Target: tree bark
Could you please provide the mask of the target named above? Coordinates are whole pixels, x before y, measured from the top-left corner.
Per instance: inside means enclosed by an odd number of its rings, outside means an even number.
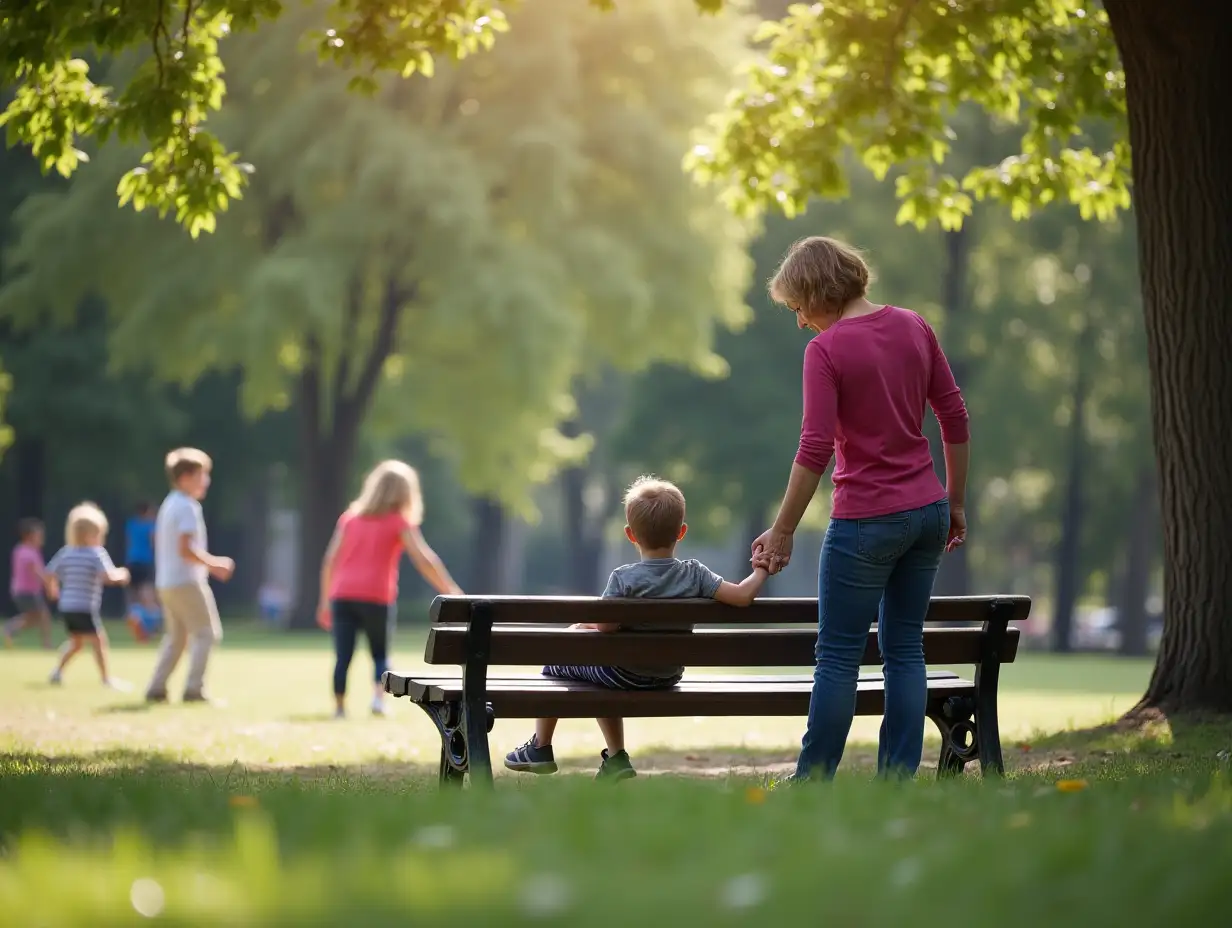
[[[1226,43],[1232,28],[1232,6],[1202,0],[1174,0],[1166,4],[1104,0],[1125,69],[1139,247],[1164,548],[1165,625],[1155,670],[1139,710],[1232,712],[1232,570],[1232,488],[1227,479],[1232,470],[1232,266],[1232,119],[1228,119],[1228,102],[1232,97],[1232,57]]]
[[[1133,504],[1129,513],[1123,583],[1118,610],[1118,623],[1120,635],[1119,652],[1127,656],[1142,656],[1148,654],[1148,617],[1146,603],[1149,587],[1150,573],[1157,533],[1156,502],[1156,484],[1152,467],[1144,464],[1136,478]]]
[[[595,485],[597,478],[591,458],[581,465],[565,469],[559,476],[563,500],[565,538],[567,543],[567,588],[575,594],[592,595],[601,590],[604,580],[600,575],[603,553],[604,529],[619,493],[609,479],[603,489],[601,504],[596,508],[588,499],[588,489]],[[576,419],[562,425],[561,432],[572,439],[582,433],[581,423]]]
[[[1065,491],[1061,515],[1061,537],[1056,550],[1054,607],[1052,631],[1052,651],[1064,654],[1072,650],[1073,616],[1079,594],[1082,575],[1080,559],[1082,530],[1085,512],[1084,485],[1087,447],[1085,413],[1088,390],[1088,371],[1091,331],[1085,324],[1076,341],[1076,369],[1071,399],[1072,411]]]
[[[351,343],[358,325],[362,295],[356,285],[345,309],[349,316],[333,378],[326,377],[322,346],[313,334],[304,338],[304,365],[300,378],[298,404],[301,422],[301,524],[296,593],[288,627],[295,630],[315,628],[315,609],[319,596],[320,564],[337,519],[346,504],[348,487],[358,447],[359,432],[376,390],[382,368],[395,348],[397,327],[404,307],[414,294],[389,279],[382,294],[376,330],[353,373],[355,346]]]
[[[971,220],[967,220],[959,230],[945,232],[946,260],[942,291],[942,303],[946,314],[947,356],[956,381],[960,387],[968,386],[972,364],[962,341],[968,309],[968,274],[971,245]],[[964,596],[970,594],[971,584],[968,548],[964,545],[943,557],[934,585],[934,595]],[[935,467],[944,482],[945,476],[944,454],[937,430],[938,440],[932,442]],[[976,509],[973,505],[968,512],[968,532],[973,531],[972,516]]]
[[[485,497],[476,497],[472,502],[474,543],[471,571],[471,581],[467,586],[467,591],[476,594],[498,594],[504,592],[504,579],[505,549],[508,542],[509,528],[507,513],[499,502]]]

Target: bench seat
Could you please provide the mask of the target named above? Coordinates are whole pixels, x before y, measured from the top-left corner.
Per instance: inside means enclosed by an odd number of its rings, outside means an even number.
[[[611,716],[638,717],[743,716],[806,716],[812,685],[812,675],[688,675],[678,686],[664,690],[618,691],[586,683],[526,675],[488,677],[486,699],[496,717],[525,719],[540,717],[583,718]],[[385,678],[386,691],[420,705],[457,703],[463,698],[463,680],[460,675],[406,674],[390,671]],[[884,681],[882,673],[865,673],[860,676],[857,691],[856,715],[878,715],[884,712]],[[933,671],[928,674],[930,701],[956,696],[975,696],[974,682],[949,671]]]

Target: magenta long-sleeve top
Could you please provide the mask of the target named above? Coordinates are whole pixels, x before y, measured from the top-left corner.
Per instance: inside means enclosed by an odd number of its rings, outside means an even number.
[[[835,459],[832,517],[847,519],[868,518],[918,508],[945,498],[946,492],[936,474],[928,441],[922,430],[926,402],[938,418],[944,444],[961,444],[969,440],[968,414],[961,393],[934,331],[920,315],[907,309],[886,306],[872,314],[840,320],[810,341],[805,352],[803,380],[803,421],[796,463],[814,472],[823,474],[833,455]]]

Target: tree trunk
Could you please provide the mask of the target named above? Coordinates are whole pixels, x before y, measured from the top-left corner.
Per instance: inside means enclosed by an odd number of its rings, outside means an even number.
[[[1126,656],[1142,656],[1148,654],[1148,619],[1146,601],[1149,590],[1150,571],[1157,530],[1155,481],[1153,469],[1145,464],[1139,471],[1135,483],[1134,501],[1129,516],[1123,583],[1118,610],[1120,638],[1119,651]]]
[[[946,249],[946,265],[943,278],[942,301],[946,317],[947,356],[957,383],[962,387],[968,387],[972,364],[963,343],[968,304],[968,272],[971,247],[971,220],[957,230],[944,233]],[[969,595],[971,587],[968,547],[964,545],[943,557],[934,585],[934,595]],[[932,442],[935,466],[943,482],[945,478],[944,454],[941,441]],[[976,508],[972,506],[968,514],[968,533],[972,531],[972,516]]]
[[[356,284],[344,309],[348,316],[332,379],[326,377],[322,347],[314,335],[304,337],[304,366],[300,377],[298,404],[301,422],[301,461],[300,532],[296,592],[288,626],[291,630],[315,628],[315,609],[319,596],[320,563],[338,518],[346,503],[348,486],[358,447],[359,431],[375,393],[384,364],[394,350],[397,328],[405,305],[415,293],[404,288],[391,278],[385,283],[372,342],[360,352],[353,342],[360,320],[362,293]]]
[[[1151,401],[1160,495],[1164,557],[1165,628],[1154,673],[1139,710],[1232,712],[1232,536],[1232,370],[1232,161],[1232,119],[1228,119],[1228,102],[1232,97],[1232,57],[1226,43],[1232,28],[1232,7],[1207,0],[1176,0],[1162,5],[1136,0],[1104,0],[1125,68],[1144,309],[1151,378]]]
[[[339,516],[347,504],[348,483],[358,444],[358,421],[343,421],[337,415],[327,427],[321,424],[318,405],[307,400],[306,394],[319,382],[319,372],[306,370],[301,381],[301,422],[300,529],[296,591],[288,627],[292,629],[315,629],[315,608],[318,602],[321,561]]]
[[[16,468],[16,504],[19,518],[44,518],[46,461],[46,447],[43,438],[18,438],[15,444],[14,453]],[[55,538],[55,531],[48,532],[48,538]]]
[[[588,462],[581,465],[565,469],[560,476],[563,504],[564,525],[567,548],[567,588],[575,594],[592,595],[602,589],[603,579],[599,576],[603,550],[603,532],[611,503],[611,488],[606,489],[598,507],[588,500],[588,492],[595,478],[593,466]],[[571,438],[581,434],[582,426],[576,419],[562,425],[562,433]]]
[[[467,586],[467,591],[474,594],[498,594],[504,592],[504,565],[509,532],[508,515],[500,503],[484,497],[476,497],[472,502],[474,542],[471,581]]]
[[[1086,464],[1085,408],[1088,390],[1088,359],[1091,335],[1089,326],[1084,326],[1076,341],[1076,369],[1071,399],[1072,411],[1065,491],[1061,515],[1061,537],[1056,550],[1054,609],[1052,631],[1052,651],[1065,654],[1072,650],[1073,616],[1080,590],[1081,572],[1081,537],[1084,518],[1084,483]]]

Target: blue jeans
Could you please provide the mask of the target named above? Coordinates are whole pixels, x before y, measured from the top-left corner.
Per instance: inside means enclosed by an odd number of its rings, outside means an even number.
[[[923,626],[949,528],[949,504],[944,500],[916,509],[862,520],[832,519],[821,550],[819,577],[819,627],[814,678],[807,724],[795,776],[805,778],[816,772],[832,778],[841,760],[854,715],[857,681],[869,629],[876,622],[885,675],[885,711],[880,733],[878,757],[878,774],[914,775],[921,760],[927,697],[927,681],[923,650]]]

